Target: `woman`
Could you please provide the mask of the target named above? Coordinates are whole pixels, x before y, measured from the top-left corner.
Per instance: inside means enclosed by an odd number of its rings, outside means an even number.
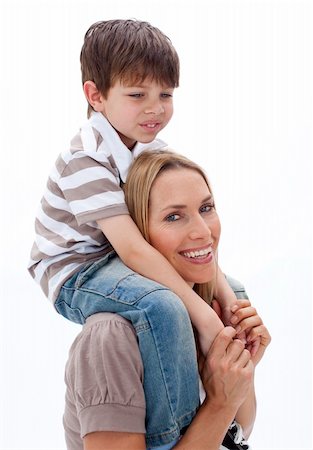
[[[158,413],[163,393],[158,391],[159,383],[156,375],[155,383],[145,386],[146,399],[143,390],[144,377],[142,364],[134,331],[125,319],[115,314],[102,313],[91,317],[72,346],[66,372],[67,391],[64,421],[68,448],[89,450],[106,449],[144,449],[153,442],[153,419]],[[220,224],[215,208],[211,189],[204,173],[198,166],[180,155],[165,151],[143,153],[135,161],[129,173],[125,189],[126,200],[131,214],[143,235],[158,251],[164,255],[177,271],[200,295],[206,302],[211,303],[213,298],[217,248],[220,234]],[[245,330],[247,338],[246,350],[242,341],[234,339],[236,331],[228,327],[219,334],[206,358],[199,356],[199,368],[204,389],[207,395],[192,422],[181,438],[159,448],[218,449],[234,417],[241,425],[247,438],[251,433],[255,417],[255,398],[253,384],[253,369],[262,357],[270,337],[260,318],[247,300],[239,300],[233,311],[237,332]],[[160,305],[160,322],[157,326],[162,327],[164,340],[156,344],[158,349],[169,345],[175,356],[179,354],[195,357],[194,339],[186,340],[186,327],[190,327],[178,306],[176,317],[162,317],[162,305]],[[182,363],[172,368],[170,359],[162,376],[170,376],[174,385],[176,380],[174,372],[184,370],[183,358]],[[183,333],[185,347],[173,347]],[[118,296],[119,285],[112,286],[111,296]],[[147,325],[143,322],[141,331],[144,336]],[[219,312],[218,304],[213,302],[214,309]],[[140,323],[136,332],[140,340]],[[148,336],[153,339],[153,329]],[[176,334],[175,339],[167,338]],[[242,449],[246,444],[241,440]],[[144,342],[149,347],[149,339]]]

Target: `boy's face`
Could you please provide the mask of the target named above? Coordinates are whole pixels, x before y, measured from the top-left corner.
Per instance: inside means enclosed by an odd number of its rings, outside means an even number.
[[[102,97],[102,106],[100,110],[116,130],[124,144],[131,150],[137,141],[143,143],[148,143],[154,140],[158,133],[167,125],[171,118],[173,113],[173,93],[174,89],[166,86],[162,86],[155,82],[147,79],[142,83],[132,86],[121,84],[118,80],[109,90],[106,98]]]

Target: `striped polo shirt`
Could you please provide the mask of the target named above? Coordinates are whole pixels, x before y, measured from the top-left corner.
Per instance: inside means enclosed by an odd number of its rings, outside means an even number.
[[[96,223],[97,220],[123,214],[129,214],[124,198],[121,182],[125,182],[129,167],[133,159],[144,150],[160,149],[166,146],[164,142],[158,139],[148,144],[137,143],[132,152],[125,146],[114,129],[102,114],[95,112],[83,126],[71,142],[70,149],[59,156],[48,179],[47,186],[39,207],[35,223],[35,241],[32,248],[28,269],[35,281],[39,283],[46,296],[54,303],[63,284],[70,277],[87,262],[99,259],[112,249],[108,241]]]

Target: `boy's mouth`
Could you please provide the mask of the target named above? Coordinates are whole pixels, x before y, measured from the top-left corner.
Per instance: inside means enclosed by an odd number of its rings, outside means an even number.
[[[149,122],[147,123],[143,123],[140,125],[142,129],[144,129],[146,131],[151,132],[149,131],[154,132],[159,131],[161,128],[161,123],[159,122]]]

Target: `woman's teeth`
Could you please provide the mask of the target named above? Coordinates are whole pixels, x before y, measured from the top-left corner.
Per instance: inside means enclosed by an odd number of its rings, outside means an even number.
[[[198,251],[184,252],[183,251],[183,256],[190,258],[194,258],[198,257],[207,256],[211,251],[211,249],[207,248],[209,249],[203,249]]]

